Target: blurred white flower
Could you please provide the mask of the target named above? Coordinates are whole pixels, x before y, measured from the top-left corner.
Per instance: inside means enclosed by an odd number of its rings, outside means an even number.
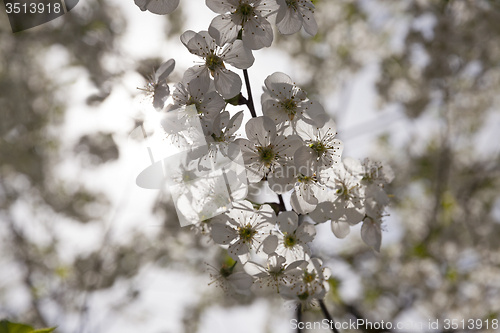
[[[298,32],[301,28],[303,26],[306,32],[312,36],[316,35],[318,28],[316,21],[313,14],[315,8],[313,4],[310,0],[276,0],[279,7],[276,18],[276,25],[280,33],[284,35],[289,35]]]
[[[138,88],[141,90],[146,91],[147,94],[153,98],[153,106],[157,111],[161,111],[164,107],[170,93],[169,87],[166,80],[173,70],[175,66],[175,59],[170,59],[162,64],[148,79],[148,82],[145,88]]]
[[[225,264],[222,265],[220,269],[218,269],[213,266],[206,263],[208,272],[212,280],[209,285],[215,284],[223,290],[226,295],[234,295],[235,293],[246,294],[250,294],[249,290],[253,283],[253,278],[248,274],[244,272],[233,272],[236,264],[235,262],[230,268]]]
[[[214,39],[209,35],[207,31],[202,31],[198,33],[191,31],[186,31],[181,36],[181,40],[191,53],[199,56],[204,59],[204,63],[200,65],[196,65],[190,68],[185,72],[183,81],[190,82],[195,79],[200,80],[206,85],[210,83],[210,75],[214,78],[215,84],[215,88],[225,99],[229,99],[235,96],[240,92],[242,84],[241,79],[237,74],[225,68],[225,62],[239,69],[247,69],[253,64],[254,60],[251,50],[244,47],[242,41],[236,40],[221,47],[217,45]]]
[[[241,38],[245,46],[250,49],[257,50],[271,45],[273,40],[273,32],[272,27],[267,18],[276,13],[277,7],[276,0],[206,0],[207,6],[216,13],[221,14],[213,19],[208,30],[211,36],[216,40],[218,45],[222,46],[226,43],[234,42],[238,37],[241,29]]]

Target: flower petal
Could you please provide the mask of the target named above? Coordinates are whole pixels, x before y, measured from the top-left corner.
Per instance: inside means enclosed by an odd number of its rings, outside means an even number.
[[[342,239],[346,237],[350,232],[350,224],[344,221],[332,221],[331,223],[331,227],[332,231],[336,237]]]
[[[241,79],[237,74],[225,68],[222,68],[217,70],[214,74],[215,86],[217,90],[225,99],[229,99],[235,96],[240,93],[242,84]]]
[[[208,30],[209,34],[216,40],[217,45],[222,46],[227,43],[232,43],[237,39],[240,27],[231,15],[225,14],[224,15],[220,15],[214,18],[211,23]]]
[[[290,234],[292,233],[297,229],[298,225],[298,215],[294,212],[289,211],[285,211],[280,213],[277,218],[277,223],[281,232]]]
[[[253,18],[246,22],[243,28],[242,39],[245,46],[253,50],[257,50],[262,48],[271,46],[273,39],[273,32],[271,24],[264,18],[260,16],[256,16],[258,17]]]
[[[222,14],[236,10],[236,5],[237,7],[238,2],[234,0],[206,0],[206,4],[210,9],[216,13],[221,14]]]
[[[240,69],[246,69],[252,66],[255,60],[251,50],[245,47],[244,46],[242,40],[236,40],[230,47],[223,57],[224,61],[233,66]]]
[[[301,15],[299,11],[292,8],[285,4],[285,7],[281,6],[278,12],[276,19],[276,25],[280,33],[284,35],[288,35],[293,34],[297,32],[301,29],[302,25],[302,20]]]
[[[274,123],[270,118],[262,116],[262,117],[253,118],[248,121],[245,127],[246,132],[248,140],[249,140],[256,145],[263,147],[269,146],[276,136],[276,127]]]
[[[306,32],[312,36],[316,35],[318,31],[318,26],[316,21],[314,17],[314,9],[310,8],[299,7],[299,10],[302,16],[303,22],[303,26]]]
[[[361,236],[363,240],[368,246],[372,246],[377,252],[380,252],[381,240],[381,230],[379,225],[371,219],[367,218],[363,224],[361,230]]]

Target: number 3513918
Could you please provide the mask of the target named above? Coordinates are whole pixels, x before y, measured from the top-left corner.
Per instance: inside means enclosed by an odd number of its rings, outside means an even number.
[[[48,13],[46,14],[55,13],[60,13],[62,9],[60,3],[45,3],[47,4],[41,3],[5,3],[6,9],[7,14],[35,14]]]
[[[451,320],[446,318],[443,325],[445,330],[454,329],[452,330],[461,329],[469,329],[473,330],[484,329],[498,329],[499,325],[499,321],[496,319],[489,320],[489,319],[484,320],[478,319],[477,320],[471,319],[466,320],[466,319],[459,320],[455,319]]]

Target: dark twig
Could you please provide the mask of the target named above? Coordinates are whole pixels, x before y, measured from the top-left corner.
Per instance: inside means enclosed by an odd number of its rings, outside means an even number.
[[[322,299],[319,299],[319,304],[323,313],[325,317],[329,322],[329,323],[331,330],[335,333],[339,333],[335,326],[335,323],[332,317],[328,311]]]
[[[250,84],[250,82],[247,69],[245,69],[243,70],[245,82],[248,96],[247,103],[246,102],[247,106],[248,107],[253,118],[255,118],[257,117],[253,101],[253,99]]]

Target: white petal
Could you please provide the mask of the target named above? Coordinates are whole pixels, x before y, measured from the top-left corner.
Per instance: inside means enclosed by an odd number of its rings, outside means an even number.
[[[368,246],[372,246],[377,252],[380,252],[381,240],[381,230],[379,225],[375,222],[367,218],[363,224],[361,230],[361,236],[363,240]]]
[[[289,211],[285,211],[280,213],[277,218],[277,223],[281,232],[286,233],[292,233],[297,229],[298,225],[298,215],[294,212]]]
[[[233,19],[232,15],[223,14],[225,15],[220,15],[214,18],[211,23],[208,30],[209,34],[216,40],[217,45],[222,46],[227,43],[231,43],[236,40],[239,32],[240,26]]]
[[[181,42],[187,47],[188,42],[196,35],[196,32],[195,32],[191,30],[187,30],[189,31],[185,31],[180,37]]]
[[[269,255],[275,251],[278,245],[278,239],[276,235],[270,235],[262,242],[262,246],[261,251],[263,251],[265,254]]]
[[[186,46],[190,52],[201,57],[204,57],[211,53],[211,49],[206,38],[202,35],[198,33],[196,33],[188,42]]]
[[[299,148],[303,147],[303,143],[299,136],[293,135],[288,136],[280,136],[276,138],[274,144],[276,148],[276,152],[278,152],[281,157],[293,157],[295,153]]]
[[[166,79],[170,74],[173,70],[175,66],[175,61],[174,59],[170,59],[162,64],[155,73],[155,82],[160,82]]]
[[[288,35],[293,34],[297,32],[301,29],[302,25],[302,19],[299,11],[285,5],[284,7],[282,6],[278,12],[276,19],[276,25],[280,33],[284,35]]]
[[[257,50],[262,48],[271,46],[273,39],[273,33],[271,24],[264,18],[259,16],[246,22],[243,28],[242,39],[245,46],[253,50]]]
[[[170,13],[174,11],[177,7],[179,3],[179,0],[150,0],[146,6],[149,11],[155,14],[161,15],[165,15]]]
[[[308,8],[302,8],[299,8],[300,13],[301,11],[303,22],[303,26],[306,32],[312,36],[316,35],[316,34],[318,30],[318,26],[314,17],[314,12],[312,9]]]
[[[303,214],[304,215],[314,211],[317,205],[317,199],[313,197],[310,199],[315,199],[313,200],[304,200],[304,197],[299,194],[301,194],[299,191],[295,190],[291,195],[290,202],[292,206],[293,210],[299,214]]]
[[[242,123],[244,115],[243,116],[243,111],[240,111],[234,115],[229,122],[227,126],[227,135],[231,135],[235,133],[240,127]]]
[[[276,136],[276,127],[274,123],[270,118],[266,117],[256,117],[258,118],[253,118],[248,121],[245,127],[247,138],[253,143],[260,146],[265,147],[269,146]]]
[[[221,68],[214,73],[215,86],[217,90],[225,99],[229,99],[235,96],[240,93],[242,84],[241,79],[237,74],[224,68]]]
[[[306,243],[311,242],[314,238],[316,234],[316,231],[315,226],[307,222],[304,222],[297,228],[296,233],[297,237],[303,242]]]
[[[350,227],[349,223],[342,221],[337,221],[339,222],[332,221],[331,223],[331,227],[332,231],[336,237],[342,239],[346,237],[350,232]]]
[[[304,172],[307,168],[311,168],[314,169],[316,164],[315,162],[317,157],[317,153],[311,148],[307,146],[303,146],[299,148],[295,151],[294,157],[294,161],[296,166],[299,171],[304,170]]]
[[[237,237],[237,234],[234,228],[233,228],[224,222],[218,222],[212,224],[211,235],[215,243],[220,244],[230,244],[231,241]]]
[[[269,186],[272,190],[278,194],[282,194],[287,192],[293,189],[295,181],[295,167],[292,161],[285,161],[284,164],[281,164],[275,168],[273,172],[268,175]]]
[[[153,105],[157,111],[161,111],[163,109],[170,93],[169,88],[166,82],[164,82],[156,86],[154,92],[153,101]]]
[[[212,118],[217,114],[223,109],[225,105],[225,101],[224,100],[216,91],[213,91],[206,94],[201,104],[200,105],[200,109],[205,116],[205,117]]]
[[[237,1],[226,0],[220,1],[222,0],[206,0],[206,4],[210,9],[216,13],[221,14],[234,11],[236,9],[235,2],[237,5]]]
[[[242,40],[237,40],[230,46],[230,50],[226,53],[224,57],[224,61],[237,68],[242,69],[246,69],[252,66],[255,60],[251,50],[245,47],[244,46]]]
[[[250,288],[252,286],[253,282],[253,278],[249,275],[243,272],[237,272],[232,274],[226,279],[238,290],[246,290]]]
[[[191,81],[196,80],[201,80],[200,85],[204,85],[209,84],[210,80],[210,78],[208,70],[205,65],[196,65],[189,68],[188,69],[184,74],[183,78],[183,82],[186,82],[191,83]]]

